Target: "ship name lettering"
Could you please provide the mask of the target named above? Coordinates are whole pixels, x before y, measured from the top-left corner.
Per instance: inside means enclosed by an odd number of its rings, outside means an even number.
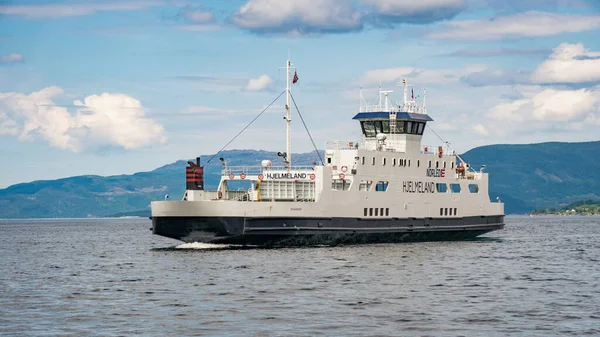
[[[426,170],[426,176],[429,177],[439,177],[444,178],[445,176],[445,169],[433,168],[429,168],[427,169]]]
[[[404,181],[403,184],[403,192],[406,193],[435,193],[435,185],[433,182],[413,181]]]
[[[266,176],[267,179],[307,179],[307,174],[305,173],[267,173]]]

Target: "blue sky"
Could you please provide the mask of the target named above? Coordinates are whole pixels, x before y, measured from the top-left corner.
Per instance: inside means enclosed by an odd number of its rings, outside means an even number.
[[[110,175],[149,170],[173,161],[216,152],[285,88],[283,67],[289,52],[301,79],[293,87],[293,95],[320,149],[326,140],[358,140],[361,131],[351,117],[357,112],[360,85],[368,102],[376,102],[378,87],[395,90],[393,101],[402,100],[399,85],[404,77],[414,86],[416,95],[426,86],[428,112],[435,120],[430,126],[459,152],[485,144],[600,140],[600,3],[595,0],[297,0],[293,1],[267,0],[175,1],[161,0],[111,1],[0,1],[0,158],[2,162],[0,188],[16,183],[86,174]],[[280,100],[228,148],[285,149],[284,99]],[[298,118],[293,118],[293,152],[308,152],[313,148]],[[442,143],[430,131],[423,143],[434,145]]]

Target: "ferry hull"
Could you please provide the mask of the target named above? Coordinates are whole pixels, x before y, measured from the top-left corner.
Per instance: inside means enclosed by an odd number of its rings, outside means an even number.
[[[214,217],[152,217],[152,229],[154,234],[187,242],[194,242],[270,246],[300,246],[404,242],[427,241],[447,241],[472,239],[480,235],[504,228],[504,215],[496,216],[480,216],[457,218],[416,218],[402,219],[396,218],[384,219],[338,218],[294,218],[290,217],[274,218]]]

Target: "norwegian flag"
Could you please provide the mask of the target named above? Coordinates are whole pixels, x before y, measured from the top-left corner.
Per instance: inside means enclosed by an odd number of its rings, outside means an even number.
[[[295,84],[299,79],[299,78],[296,71],[295,72],[292,83]]]
[[[411,98],[414,99],[414,91],[415,90],[411,89]]]

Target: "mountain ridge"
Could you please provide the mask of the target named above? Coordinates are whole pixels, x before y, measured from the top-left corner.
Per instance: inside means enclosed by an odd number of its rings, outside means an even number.
[[[580,200],[600,200],[600,180],[595,176],[600,170],[600,160],[592,154],[600,152],[600,141],[567,143],[561,142],[550,142],[531,144],[502,144],[486,145],[469,150],[461,156],[476,169],[485,164],[485,171],[490,173],[490,197],[493,202],[498,196],[505,204],[507,213],[524,213],[540,207],[558,207]],[[152,200],[162,200],[167,193],[173,199],[183,195],[185,187],[185,167],[188,160],[179,160],[172,163],[163,165],[150,171],[108,176],[85,175],[15,184],[0,190],[0,218],[45,218],[68,217],[91,217],[130,214],[142,214]],[[230,166],[259,165],[262,160],[268,159],[276,163],[282,161],[275,152],[260,150],[236,150],[220,152]],[[206,189],[216,188],[220,177],[221,162],[214,159],[205,166]],[[316,151],[292,155],[296,165],[307,165],[321,161]],[[206,163],[213,155],[201,155],[201,162]]]

